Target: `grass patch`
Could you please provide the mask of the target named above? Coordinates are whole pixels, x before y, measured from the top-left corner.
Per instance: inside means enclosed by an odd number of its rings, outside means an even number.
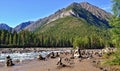
[[[118,49],[115,53],[109,54],[111,53],[108,53],[104,55],[103,54],[103,58],[105,58],[105,61],[100,64],[105,65],[120,65],[120,49]]]

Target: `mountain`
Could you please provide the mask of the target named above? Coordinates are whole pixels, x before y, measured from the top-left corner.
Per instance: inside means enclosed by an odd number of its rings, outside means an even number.
[[[17,32],[19,32],[29,25],[35,22],[31,21],[27,21],[29,22],[24,22],[19,25],[16,26],[13,30]]]
[[[100,41],[100,47],[105,47],[104,46],[103,44],[107,44],[103,41],[107,41],[108,43],[108,39],[110,39],[109,30],[110,27],[108,21],[112,15],[97,7],[85,2],[82,3],[73,3],[66,8],[62,9],[58,11],[54,14],[49,16],[50,17],[46,17],[47,21],[43,22],[45,23],[40,22],[40,21],[35,24],[40,24],[38,28],[35,28],[35,30],[33,30],[39,37],[41,41],[40,42],[45,42],[47,44],[51,43],[50,44],[56,46],[73,46],[73,41],[74,43],[75,39],[81,38],[81,43],[86,42],[84,43],[90,42],[90,48],[92,48],[99,47],[95,45],[99,45],[98,41],[99,43]],[[84,7],[82,6],[85,5]],[[42,44],[44,43],[40,43]],[[47,45],[49,46],[51,45]]]
[[[0,30],[4,30],[11,31],[13,29],[10,27],[6,24],[5,23],[1,23],[0,26]]]
[[[61,9],[56,12],[53,14],[49,16],[42,19],[40,19],[26,27],[25,30],[34,31],[38,29],[42,26],[46,24],[50,24],[49,23],[58,19],[63,18],[67,16],[73,16],[71,17],[81,18],[85,20],[90,24],[101,27],[110,27],[108,23],[108,19],[112,16],[111,14],[101,9],[100,8],[90,4],[88,2],[76,3],[75,2],[73,3],[66,8]]]
[[[100,8],[90,4],[87,2],[83,2],[79,4],[81,5],[81,7],[87,10],[97,17],[98,18],[102,20],[108,20],[110,17],[111,15],[112,14],[105,11],[102,9],[100,9]]]

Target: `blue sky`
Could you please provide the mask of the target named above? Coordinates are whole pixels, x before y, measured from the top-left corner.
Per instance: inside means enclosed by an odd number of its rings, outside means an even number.
[[[86,1],[103,9],[110,12],[111,10],[111,1],[109,0],[0,0],[0,23],[5,23],[10,26],[13,27],[14,27],[19,24],[23,22],[30,21],[34,21],[41,18],[48,16],[51,14],[52,14],[58,10],[68,6],[69,5],[73,2],[81,2]]]

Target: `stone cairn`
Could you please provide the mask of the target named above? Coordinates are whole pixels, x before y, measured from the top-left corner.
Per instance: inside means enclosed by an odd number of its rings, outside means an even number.
[[[56,53],[56,57],[59,57],[60,56],[58,52]]]
[[[57,63],[57,65],[63,65],[62,61],[62,57],[59,57],[59,59]]]
[[[45,60],[44,56],[43,58],[42,55],[38,55],[37,59],[40,60]]]
[[[51,58],[55,58],[55,53],[53,51],[51,54]]]
[[[74,59],[74,52],[75,51],[71,50],[71,53],[72,57],[71,55],[70,59]]]
[[[7,66],[13,66],[14,65],[10,56],[8,56],[7,55],[6,60],[5,66],[9,67]]]

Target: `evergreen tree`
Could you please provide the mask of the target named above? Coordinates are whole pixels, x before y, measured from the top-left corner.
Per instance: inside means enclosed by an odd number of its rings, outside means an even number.
[[[110,23],[112,27],[111,31],[112,33],[112,40],[116,47],[120,47],[120,0],[113,0],[113,9],[114,15],[110,21]]]
[[[6,39],[5,44],[8,45],[9,43],[9,33],[6,33]]]
[[[18,33],[14,32],[13,37],[13,44],[16,45],[17,45],[17,34]]]
[[[113,4],[113,6],[112,10],[115,16],[119,16],[120,18],[120,0],[112,0]]]
[[[10,34],[9,40],[9,44],[12,45],[12,34]]]
[[[5,42],[5,34],[4,30],[2,30],[1,35],[1,44],[4,44]]]

